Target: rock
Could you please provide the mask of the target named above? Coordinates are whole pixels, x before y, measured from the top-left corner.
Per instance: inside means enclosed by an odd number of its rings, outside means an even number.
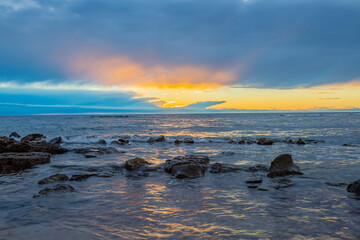
[[[47,187],[39,191],[39,194],[34,195],[33,198],[37,198],[41,196],[42,195],[48,195],[49,193],[58,192],[74,192],[75,190],[71,185],[65,184],[57,184],[56,186],[52,187]]]
[[[155,142],[156,141],[155,138],[151,137],[146,141],[151,144]]]
[[[194,144],[194,140],[191,138],[185,138],[183,141],[183,143],[190,144]]]
[[[138,157],[137,157],[133,159],[131,159],[126,161],[124,165],[125,169],[129,170],[133,170],[138,169],[146,165],[147,164],[149,163],[143,159]]]
[[[242,168],[235,165],[226,164],[220,163],[213,163],[215,164],[211,164],[210,171],[212,173],[224,173],[235,172],[241,170],[242,170]]]
[[[262,182],[262,178],[261,176],[253,175],[249,177],[246,181],[246,183],[253,184],[263,183]]]
[[[102,139],[98,141],[98,144],[106,145],[106,141]]]
[[[47,143],[52,144],[58,144],[62,143],[62,137],[56,137],[52,139]]]
[[[124,144],[130,143],[129,142],[129,140],[121,139],[122,138],[118,139],[118,142]]]
[[[266,165],[259,164],[251,167],[249,167],[248,171],[253,172],[263,171],[266,172],[269,170],[268,167],[264,166]]]
[[[232,139],[227,142],[230,144],[238,144],[233,140]]]
[[[54,175],[53,175],[49,177],[43,179],[38,182],[39,185],[47,184],[52,183],[59,181],[66,181],[70,178],[67,175],[63,174],[56,174]]]
[[[295,143],[301,145],[305,145],[306,143],[302,140],[300,139]]]
[[[224,151],[220,153],[226,156],[231,156],[235,155],[235,152],[229,151]]]
[[[205,167],[195,163],[188,163],[190,164],[181,165],[177,165],[172,168],[172,170],[171,174],[177,178],[181,179],[186,178],[195,178],[199,177],[204,176],[206,168]]]
[[[347,186],[347,191],[353,193],[360,195],[360,179],[356,181],[351,183]]]
[[[273,143],[273,141],[269,139],[264,138],[260,138],[257,143],[259,145],[272,145]]]
[[[165,141],[165,137],[162,135],[161,135],[155,139],[155,142],[164,142]]]
[[[34,142],[30,144],[31,148],[29,151],[38,152],[45,152],[53,154],[62,154],[68,152],[69,150],[60,146],[61,145],[53,144],[49,144],[45,142]]]
[[[349,184],[343,183],[336,183],[326,182],[324,183],[330,186],[334,186],[336,187],[341,186],[346,186]]]
[[[173,168],[178,165],[194,164],[198,164],[204,166],[208,165],[209,163],[209,159],[207,156],[199,155],[186,155],[184,156],[178,156],[170,160],[166,160],[165,164],[164,165],[164,170],[169,173],[172,173]]]
[[[177,139],[173,142],[176,144],[179,144],[183,142]]]
[[[133,179],[137,179],[145,177],[148,177],[149,175],[149,173],[145,172],[136,172],[134,173],[129,173],[125,175],[125,177]]]
[[[300,175],[304,174],[300,172],[300,168],[296,165],[293,162],[291,155],[287,154],[282,154],[275,158],[271,163],[271,164],[268,175],[267,176],[272,178],[274,177],[290,175]]]
[[[262,191],[269,191],[269,189],[265,188],[257,188],[257,190]]]
[[[86,153],[85,158],[96,158],[98,156],[95,155],[87,154]]]
[[[257,142],[253,140],[247,140],[248,141],[245,143],[249,144],[253,144]]]
[[[290,139],[286,141],[286,143],[293,144],[294,143],[293,140]]]
[[[72,175],[72,177],[68,180],[71,181],[82,181],[88,178],[93,176],[97,176],[97,174],[75,174],[77,175]]]
[[[21,136],[17,133],[16,132],[12,132],[9,136],[9,138],[21,138]]]
[[[43,164],[48,163],[50,162],[51,154],[47,153],[37,152],[33,152],[31,153],[4,153],[0,154],[0,174],[16,172],[22,170],[33,167],[34,166],[38,164]]]
[[[253,189],[258,188],[258,185],[250,184],[247,185],[248,188],[252,188]]]
[[[41,141],[43,138],[47,138],[44,135],[40,134],[30,134],[26,136],[21,139],[21,142],[26,142]]]
[[[33,150],[31,145],[28,143],[24,143],[16,142],[10,145],[8,145],[7,150],[4,152],[14,152],[19,153],[24,152],[28,152],[32,150]]]
[[[242,139],[237,143],[240,144],[245,144],[245,140],[243,139]]]

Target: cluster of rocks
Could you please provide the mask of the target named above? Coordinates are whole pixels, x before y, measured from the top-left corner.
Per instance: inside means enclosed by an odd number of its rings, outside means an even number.
[[[67,152],[68,150],[60,146],[59,138],[47,142],[44,140],[45,136],[41,134],[30,134],[22,138],[20,135],[14,132],[9,137],[3,136],[0,137],[0,174],[3,174],[15,172],[29,168],[30,168],[38,164],[44,164],[50,162],[51,154],[61,154]]]

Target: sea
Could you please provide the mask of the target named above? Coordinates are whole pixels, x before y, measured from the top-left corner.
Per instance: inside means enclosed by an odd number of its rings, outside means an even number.
[[[116,114],[68,115],[0,116],[0,136],[7,136],[14,131],[23,136],[33,133],[45,134],[47,140],[61,136],[63,140],[62,146],[71,150],[81,148],[114,148],[116,152],[105,154],[93,153],[98,157],[88,158],[73,151],[59,155],[53,155],[49,164],[39,165],[17,173],[0,175],[0,239],[62,239],[286,239],[360,239],[360,196],[347,192],[347,184],[360,179],[360,113],[250,113],[228,114]],[[143,158],[154,166],[161,166],[167,159],[190,154],[209,156],[211,163],[224,163],[248,167],[260,164],[268,166],[275,157],[285,153],[291,154],[295,164],[299,166],[303,175],[269,178],[265,175],[259,189],[248,188],[246,181],[252,173],[244,171],[217,174],[208,172],[202,177],[191,179],[177,179],[160,168],[143,177],[129,177],[127,171],[121,168],[124,161],[137,157]],[[46,186],[37,184],[39,180],[57,173],[62,173],[71,176],[76,174],[95,173],[109,174],[107,178],[94,176],[82,181],[65,182],[75,187],[75,192],[56,192],[36,198],[32,197]],[[262,137],[274,140],[274,145],[236,144],[242,139],[251,143]],[[176,139],[181,140],[188,137],[195,139],[193,144],[173,144]],[[148,143],[148,138],[165,135],[165,142]],[[289,139],[295,141],[299,139],[309,142],[304,145],[288,143]],[[120,145],[113,142],[120,138],[128,140],[128,144]],[[285,182],[284,187],[276,188],[278,182]]]

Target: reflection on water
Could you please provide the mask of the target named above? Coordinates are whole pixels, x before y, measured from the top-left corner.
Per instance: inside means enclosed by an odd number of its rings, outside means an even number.
[[[130,145],[118,146],[125,153],[107,154],[89,160],[80,154],[69,153],[53,156],[51,164],[44,165],[16,174],[0,176],[0,239],[159,239],[257,239],[359,239],[360,211],[360,198],[346,192],[346,185],[335,185],[339,183],[348,183],[360,177],[360,147],[343,147],[343,143],[349,142],[359,144],[359,115],[331,115],[292,114],[285,116],[267,114],[231,115],[131,115],[125,118],[111,117],[75,116],[46,116],[2,118],[1,135],[6,135],[15,130],[23,135],[30,132],[40,132],[50,136],[73,136],[79,142],[67,142],[66,147],[99,146],[97,140],[115,135],[140,136],[153,136],[164,134],[168,139],[172,136],[192,136],[196,138],[220,138],[219,142],[199,141],[192,145],[176,145],[170,142],[150,144],[133,140]],[[114,169],[126,160],[136,156],[158,165],[171,157],[187,154],[207,154],[213,162],[221,162],[249,166],[260,164],[268,165],[272,159],[282,153],[290,153],[304,172],[303,176],[286,177],[281,180],[265,178],[262,187],[270,190],[265,192],[247,188],[245,181],[250,174],[242,171],[224,174],[207,174],[202,178],[178,181],[162,171],[150,172],[150,177],[135,179],[127,178],[125,172]],[[31,197],[43,187],[36,184],[40,179],[56,173],[71,175],[90,171],[115,174],[110,178],[91,177],[82,182],[71,182],[77,192],[54,194],[36,199]],[[298,137],[326,141],[321,143],[302,146],[279,143],[270,146],[226,144],[228,138],[270,136],[275,138]],[[273,188],[280,180],[289,187],[277,189]],[[96,139],[86,143],[82,139]]]

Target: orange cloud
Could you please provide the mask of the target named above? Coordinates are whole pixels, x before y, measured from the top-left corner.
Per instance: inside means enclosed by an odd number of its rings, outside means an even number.
[[[230,84],[236,80],[235,74],[230,70],[219,70],[204,66],[183,65],[177,66],[170,66],[158,64],[148,64],[136,62],[126,57],[120,56],[101,57],[87,54],[83,54],[69,60],[68,70],[69,74],[83,77],[102,84],[113,85],[132,86],[151,87],[164,88],[211,89]]]

